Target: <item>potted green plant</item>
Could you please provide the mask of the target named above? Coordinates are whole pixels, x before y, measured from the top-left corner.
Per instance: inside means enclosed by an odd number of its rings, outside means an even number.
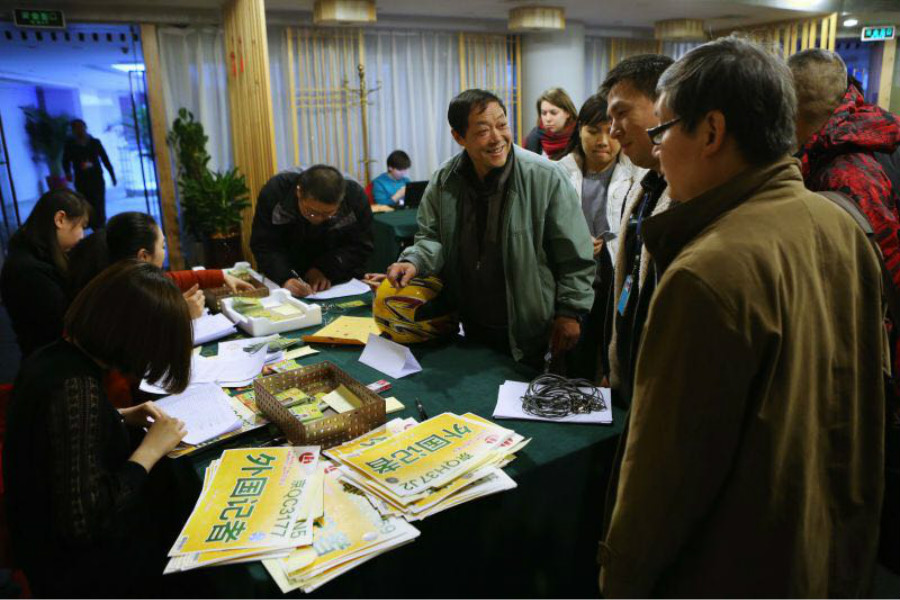
[[[64,149],[68,133],[71,116],[65,114],[51,115],[44,109],[34,106],[20,106],[26,118],[25,128],[33,154],[33,159],[45,163],[50,173],[45,179],[50,189],[63,188],[67,186],[62,162]]]
[[[174,149],[179,172],[178,180],[184,224],[188,232],[203,245],[205,257],[204,264],[209,267],[227,267],[243,259],[241,240],[242,211],[250,206],[249,191],[245,177],[235,168],[222,172],[213,172],[207,167],[210,157],[206,150],[207,137],[201,124],[195,120],[191,112],[181,108],[167,139]]]

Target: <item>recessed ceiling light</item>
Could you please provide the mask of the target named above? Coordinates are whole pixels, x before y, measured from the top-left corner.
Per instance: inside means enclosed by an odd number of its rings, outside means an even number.
[[[845,27],[853,27],[857,26],[859,22],[858,19],[852,18],[849,19],[846,19],[843,23],[844,28]]]

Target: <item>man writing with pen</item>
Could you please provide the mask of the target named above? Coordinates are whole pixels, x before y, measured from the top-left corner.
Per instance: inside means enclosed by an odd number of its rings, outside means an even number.
[[[452,99],[448,112],[452,135],[464,150],[441,167],[431,179],[419,207],[416,240],[388,270],[387,277],[396,286],[405,286],[414,276],[440,275],[451,300],[458,308],[466,339],[511,353],[516,360],[540,367],[548,350],[556,357],[573,348],[581,335],[581,320],[591,311],[594,295],[592,287],[595,269],[592,241],[575,191],[561,167],[513,144],[505,107],[499,98],[488,91],[471,89]]]
[[[262,274],[299,297],[304,297],[355,277],[362,277],[367,259],[373,250],[372,215],[364,190],[358,183],[346,178],[335,167],[316,165],[302,171],[293,170],[279,173],[267,182],[260,192],[253,221],[250,245]]]

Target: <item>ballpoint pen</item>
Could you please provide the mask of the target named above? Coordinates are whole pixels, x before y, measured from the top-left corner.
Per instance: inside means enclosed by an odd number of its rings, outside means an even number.
[[[420,400],[417,398],[415,401],[421,420],[424,421],[428,419],[428,417]]]

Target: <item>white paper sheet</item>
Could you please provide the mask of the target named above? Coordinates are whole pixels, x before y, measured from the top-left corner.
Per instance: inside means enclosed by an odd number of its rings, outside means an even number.
[[[511,381],[507,381],[499,387],[497,406],[492,416],[496,419],[515,419],[545,421],[563,423],[598,424],[612,424],[611,397],[611,392],[609,388],[599,388],[603,396],[606,406],[604,410],[587,414],[571,415],[558,418],[540,417],[525,412],[522,406],[522,398],[528,388],[528,383]]]
[[[351,296],[360,295],[370,291],[371,289],[368,285],[356,279],[351,279],[350,281],[336,285],[327,290],[310,295],[304,298],[310,300],[325,300]]]
[[[242,387],[251,384],[254,378],[259,375],[266,361],[266,347],[262,347],[256,353],[250,354],[242,352],[238,354],[228,354],[223,356],[207,357],[192,355],[191,376],[190,385],[201,383],[215,383],[222,387]],[[140,389],[147,392],[157,394],[163,394],[168,393],[153,382],[142,380]]]
[[[422,370],[421,366],[407,347],[376,335],[370,334],[366,345],[360,357],[359,361],[393,378],[398,379]]]
[[[235,325],[222,313],[215,315],[205,314],[197,319],[193,320],[193,329],[194,345],[201,345],[227,336],[236,332]]]
[[[169,396],[156,401],[156,405],[170,416],[182,420],[187,430],[187,434],[183,440],[187,444],[196,445],[241,427],[242,422],[233,411],[226,395],[218,385],[210,383],[201,383],[190,387],[181,394]]]

